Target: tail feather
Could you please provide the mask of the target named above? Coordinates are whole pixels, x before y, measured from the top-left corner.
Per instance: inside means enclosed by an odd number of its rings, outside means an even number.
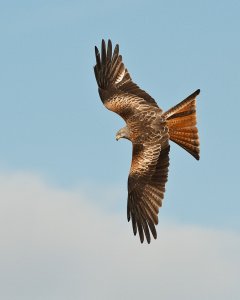
[[[163,114],[166,119],[169,130],[170,140],[176,143],[187,151],[198,160],[200,159],[199,152],[200,154],[200,145],[198,133],[198,130],[196,126],[197,122],[196,113],[196,96],[200,93],[199,89],[192,94],[184,100]]]

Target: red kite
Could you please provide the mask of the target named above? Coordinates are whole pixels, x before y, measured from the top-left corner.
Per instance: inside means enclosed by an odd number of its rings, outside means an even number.
[[[128,179],[128,194],[127,215],[128,221],[132,220],[132,224],[134,235],[138,232],[142,243],[145,235],[148,244],[151,240],[150,232],[156,240],[157,234],[155,226],[158,224],[158,215],[159,209],[162,205],[165,190],[165,186],[168,176],[170,140],[176,143],[187,151],[199,161],[200,144],[196,124],[196,98],[200,91],[199,89],[177,105],[165,112],[161,109],[150,95],[138,87],[132,80],[128,71],[125,67],[122,61],[122,57],[119,53],[119,46],[117,45],[112,53],[112,44],[109,39],[107,47],[104,40],[102,40],[101,56],[97,47],[95,47],[96,63],[94,70],[100,97],[105,107],[121,116],[126,121],[126,126],[118,131],[116,135],[116,139],[125,138],[131,141],[133,146],[131,167]]]

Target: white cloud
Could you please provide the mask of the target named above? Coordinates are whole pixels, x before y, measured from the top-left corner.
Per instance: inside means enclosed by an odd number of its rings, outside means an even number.
[[[127,216],[107,211],[97,206],[77,189],[69,191],[51,187],[47,185],[38,177],[31,174],[14,173],[0,176],[0,295],[0,299],[11,300],[29,300],[42,299],[46,300],[107,299],[154,299],[174,300],[178,299],[191,300],[209,299],[213,300],[236,299],[240,297],[239,275],[240,265],[239,257],[240,249],[240,235],[233,232],[196,227],[186,226],[179,224],[159,222],[158,231],[158,240],[149,245],[141,245],[137,238],[133,236],[131,226],[125,221]]]

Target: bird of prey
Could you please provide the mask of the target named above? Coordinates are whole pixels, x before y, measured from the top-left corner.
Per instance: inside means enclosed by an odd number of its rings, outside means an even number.
[[[132,224],[134,235],[139,234],[141,244],[146,239],[149,244],[151,240],[151,234],[156,240],[157,234],[155,226],[158,224],[158,215],[159,209],[162,205],[165,190],[165,186],[168,178],[170,140],[176,143],[192,155],[195,159],[199,160],[200,147],[198,132],[196,125],[196,98],[200,91],[199,89],[175,106],[165,112],[161,109],[153,98],[136,84],[132,80],[130,75],[122,60],[122,56],[119,53],[119,45],[117,44],[113,50],[111,41],[109,39],[107,45],[102,39],[101,52],[95,46],[96,63],[94,70],[100,97],[105,107],[121,116],[126,123],[126,126],[119,130],[116,135],[116,139],[124,138],[132,141],[132,160],[128,180],[128,190],[127,215],[128,221],[132,220]]]

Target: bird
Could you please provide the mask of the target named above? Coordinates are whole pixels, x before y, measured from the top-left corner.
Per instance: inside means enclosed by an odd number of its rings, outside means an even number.
[[[196,99],[200,92],[200,89],[198,89],[178,104],[164,112],[150,95],[139,87],[132,79],[128,71],[123,62],[122,57],[119,53],[119,46],[117,43],[114,48],[110,39],[106,42],[103,38],[100,51],[95,45],[95,51],[96,63],[94,67],[94,71],[100,98],[105,107],[109,110],[118,114],[124,119],[126,126],[120,129],[116,134],[116,140],[124,138],[132,142],[132,159],[128,179],[127,219],[132,221],[132,226],[134,235],[138,234],[142,244],[145,238],[148,244],[151,242],[151,238],[157,239],[156,225],[158,224],[158,213],[163,201],[166,183],[168,178],[170,141],[174,142],[191,154],[196,160],[200,160],[200,144],[197,126],[196,107]]]

